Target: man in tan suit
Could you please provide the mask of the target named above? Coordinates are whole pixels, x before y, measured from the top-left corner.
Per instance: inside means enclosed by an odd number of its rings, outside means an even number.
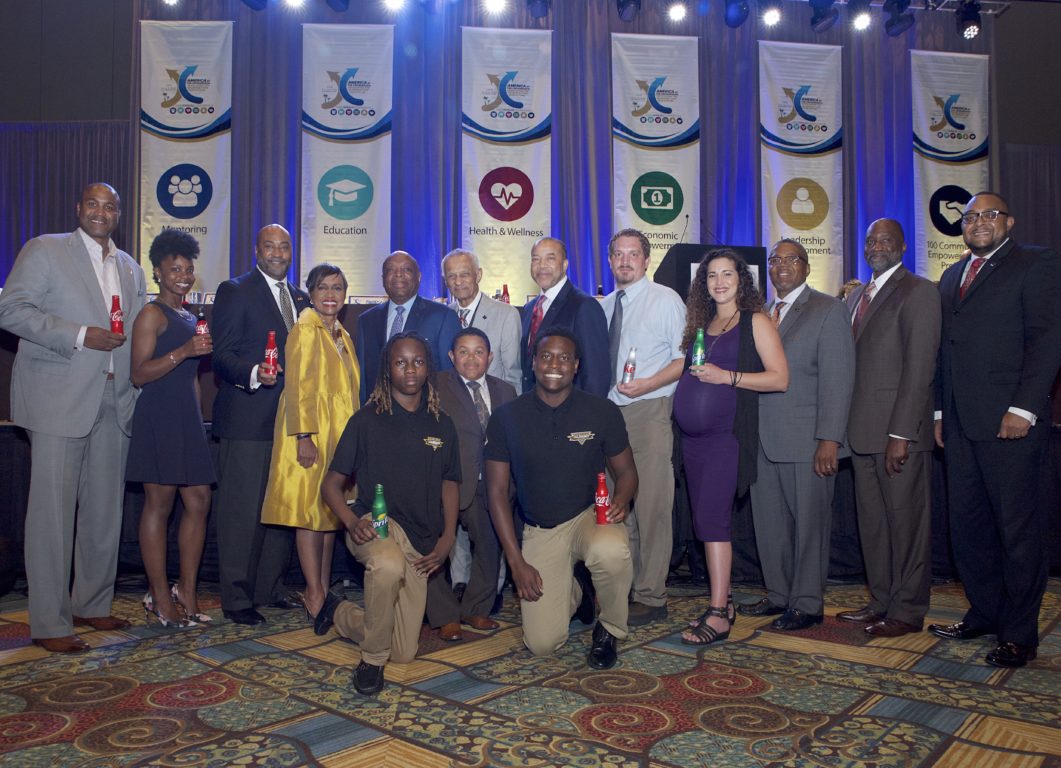
[[[933,378],[940,336],[940,296],[933,283],[909,272],[901,263],[906,247],[902,227],[896,220],[878,219],[867,229],[864,258],[873,270],[873,279],[848,297],[856,349],[856,372],[848,429],[855,479],[858,523],[871,600],[863,609],[838,613],[837,619],[864,624],[869,636],[894,637],[921,630],[929,604],[931,571],[930,510],[931,452],[933,448]]]

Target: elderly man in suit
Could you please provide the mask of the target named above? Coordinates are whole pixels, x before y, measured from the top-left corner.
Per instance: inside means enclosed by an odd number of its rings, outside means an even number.
[[[930,625],[929,631],[944,638],[964,640],[988,634],[997,634],[998,646],[985,656],[989,665],[1018,668],[1035,658],[1039,635],[1038,616],[1048,574],[1047,544],[1051,513],[1040,500],[1039,481],[1046,454],[1050,424],[1049,391],[1061,365],[1061,328],[1056,305],[1061,293],[1061,261],[1053,249],[1018,244],[1009,237],[1015,222],[1004,199],[985,191],[971,198],[962,217],[962,233],[971,254],[944,271],[939,286],[943,309],[943,337],[937,375],[936,439],[945,450],[951,535],[954,557],[970,606],[962,620],[952,625]]]
[[[212,366],[221,383],[213,409],[213,437],[220,439],[216,516],[222,610],[225,616],[236,623],[252,625],[266,621],[255,606],[266,605],[279,608],[298,607],[286,594],[282,583],[290,555],[293,534],[290,528],[261,525],[260,514],[268,477],[276,413],[282,388],[281,379],[287,335],[300,312],[309,305],[308,295],[286,279],[292,259],[292,243],[287,229],[274,223],[259,230],[256,243],[256,266],[245,274],[222,283],[218,288],[213,313],[212,332],[214,343]],[[265,373],[260,368],[269,331],[275,331],[279,357],[278,374]]]
[[[418,295],[421,279],[418,263],[406,251],[395,251],[383,261],[382,278],[388,301],[373,307],[361,315],[358,320],[355,343],[363,374],[360,385],[360,401],[363,405],[377,383],[381,353],[387,340],[399,332],[414,332],[426,341],[433,360],[439,370],[448,370],[453,366],[447,355],[460,324],[455,313],[447,307]]]
[[[438,627],[442,640],[461,639],[460,623],[464,623],[478,630],[495,629],[500,625],[489,617],[496,595],[500,556],[500,546],[490,518],[486,493],[483,458],[486,428],[491,412],[517,397],[515,389],[509,384],[487,373],[493,357],[490,340],[483,330],[472,326],[459,331],[448,354],[454,369],[439,373],[435,383],[443,410],[453,421],[457,430],[460,450],[461,472],[459,523],[467,530],[472,547],[470,574],[466,588],[458,598],[448,586],[443,575],[437,574],[429,583],[427,617],[431,627]]]
[[[598,301],[573,285],[567,277],[568,260],[565,243],[553,237],[543,237],[536,241],[531,250],[530,275],[541,291],[535,301],[527,303],[522,310],[522,328],[521,345],[523,378],[522,393],[533,391],[536,379],[533,367],[534,347],[543,330],[561,328],[570,331],[578,341],[581,353],[581,361],[574,384],[578,388],[595,395],[606,397],[611,384],[608,328],[604,313]]]
[[[930,508],[931,453],[933,448],[932,384],[940,336],[940,298],[934,284],[909,272],[901,263],[906,247],[902,225],[891,219],[879,219],[869,226],[865,241],[865,258],[874,273],[871,281],[848,297],[856,350],[855,382],[848,426],[856,493],[858,525],[871,599],[866,607],[837,614],[839,620],[862,624],[867,634],[876,637],[894,637],[921,630],[929,606],[931,573]]]
[[[86,185],[76,206],[79,228],[72,233],[43,235],[28,242],[18,256],[0,298],[0,326],[21,338],[12,374],[11,404],[13,421],[29,432],[32,464],[25,532],[25,563],[29,588],[30,630],[34,643],[54,653],[72,653],[88,650],[88,644],[73,633],[74,624],[108,631],[123,628],[129,623],[110,615],[120,538],[126,456],[136,393],[130,381],[130,347],[125,334],[110,331],[111,298],[118,295],[128,330],[146,301],[145,276],[139,265],[110,239],[121,217],[119,194],[107,183]],[[75,580],[70,584],[72,561]]]
[[[783,239],[774,245],[768,258],[769,276],[776,298],[769,310],[780,333],[791,376],[787,392],[760,394],[758,478],[751,488],[753,520],[767,595],[756,603],[739,606],[741,614],[759,616],[780,614],[771,625],[781,631],[803,630],[823,620],[823,592],[828,573],[833,492],[839,457],[847,455],[846,431],[855,373],[855,351],[848,312],[841,302],[806,285],[810,267],[806,249],[795,240]]]

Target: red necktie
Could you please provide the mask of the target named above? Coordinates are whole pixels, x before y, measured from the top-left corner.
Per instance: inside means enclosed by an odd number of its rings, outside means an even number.
[[[779,326],[781,321],[781,311],[782,307],[787,303],[783,301],[779,301],[775,303],[772,317],[775,327]]]
[[[866,312],[876,290],[875,281],[871,280],[865,289],[856,308],[855,316],[852,326],[852,333],[856,338],[863,317]]]
[[[538,297],[532,312],[531,324],[528,337],[528,350],[533,352],[534,345],[537,334],[542,322],[544,314],[543,310],[543,306],[546,296],[543,294]]]
[[[980,257],[974,257],[963,281],[960,287],[960,299],[963,299],[967,291],[982,267],[986,262],[988,258]]]

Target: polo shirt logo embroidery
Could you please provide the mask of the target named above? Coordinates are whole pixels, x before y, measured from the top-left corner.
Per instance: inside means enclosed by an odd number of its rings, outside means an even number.
[[[433,452],[437,451],[444,443],[442,439],[437,437],[428,436],[423,439],[424,444],[432,448]]]
[[[573,432],[568,435],[568,440],[572,442],[576,442],[583,445],[597,436],[591,431],[583,431],[581,432]]]

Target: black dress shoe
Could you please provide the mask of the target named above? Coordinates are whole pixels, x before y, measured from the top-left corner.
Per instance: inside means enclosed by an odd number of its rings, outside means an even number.
[[[291,596],[286,597],[282,597],[269,603],[267,607],[271,608],[287,610],[294,609],[300,609],[304,607],[302,602],[294,600]]]
[[[946,639],[964,640],[976,638],[993,633],[990,629],[978,629],[971,627],[966,621],[962,620],[949,625],[945,625],[929,624],[928,631],[937,636]]]
[[[868,606],[857,610],[843,611],[836,614],[836,618],[841,621],[864,624],[873,624],[884,618],[884,615],[877,613]]]
[[[986,655],[986,662],[993,666],[1007,668],[1015,668],[1024,667],[1028,661],[1034,660],[1037,656],[1037,649],[1033,646],[1023,646],[1010,642],[1004,642]]]
[[[784,606],[777,606],[771,603],[768,598],[764,597],[756,602],[748,604],[741,604],[737,606],[737,612],[742,615],[751,616],[766,616],[783,614],[786,610]]]
[[[592,633],[592,645],[587,657],[587,662],[589,666],[599,670],[609,669],[614,666],[617,660],[617,639],[606,630],[602,623],[598,621]]]
[[[266,623],[265,619],[259,612],[252,608],[246,609],[223,610],[223,615],[234,623],[251,626]]]
[[[773,629],[781,631],[797,631],[807,629],[814,625],[822,623],[824,617],[820,614],[810,614],[794,608],[787,608],[781,616],[774,620],[770,625]]]
[[[587,625],[592,624],[596,616],[595,591],[591,575],[583,562],[575,564],[574,577],[578,582],[582,591],[581,601],[574,615],[582,624]]]
[[[384,683],[384,667],[370,664],[362,660],[356,668],[354,674],[354,686],[358,693],[365,695],[374,695],[382,690]]]
[[[314,618],[314,633],[319,636],[323,636],[330,630],[333,625],[333,619],[336,608],[343,600],[329,590],[320,609]]]

